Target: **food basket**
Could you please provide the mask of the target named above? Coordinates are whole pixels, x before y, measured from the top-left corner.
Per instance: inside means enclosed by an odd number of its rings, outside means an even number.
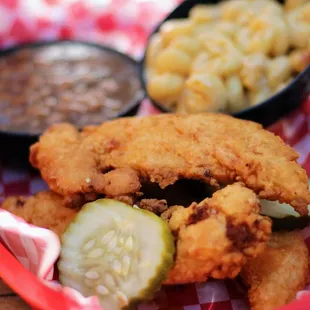
[[[148,0],[97,1],[93,0],[84,1],[38,0],[33,1],[11,0],[0,0],[0,45],[6,48],[15,44],[38,40],[75,39],[107,44],[137,58],[141,57],[149,34],[157,23],[181,1],[173,0],[166,1]],[[81,310],[92,309],[100,309],[96,298],[85,298],[73,290],[61,287],[52,279],[57,279],[53,268],[58,256],[60,248],[59,241],[52,232],[26,224],[24,221],[0,209],[0,275],[35,309]],[[138,306],[138,310],[249,310],[245,288],[238,279],[221,281],[210,280],[210,282],[192,285],[166,287],[156,294],[154,300]],[[301,155],[299,161],[310,175],[310,96],[298,109],[269,128],[297,150]],[[21,167],[6,160],[0,160],[0,201],[10,195],[30,195],[46,187],[42,180],[26,167]],[[295,302],[281,309],[285,310],[310,309],[310,295],[305,287],[305,291],[299,293]],[[145,99],[138,112],[139,116],[155,114],[160,112]],[[310,226],[301,231],[310,251]],[[24,267],[37,277],[38,281],[25,272]],[[13,253],[22,265],[17,264],[9,253]],[[49,287],[49,292],[45,291],[43,287]],[[56,300],[61,294],[61,299]]]

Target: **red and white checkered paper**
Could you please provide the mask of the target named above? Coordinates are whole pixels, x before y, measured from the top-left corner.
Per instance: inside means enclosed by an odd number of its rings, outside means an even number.
[[[0,47],[6,47],[23,42],[46,39],[77,39],[88,40],[107,44],[138,58],[142,55],[147,37],[151,29],[181,0],[89,0],[85,1],[69,0],[0,0]],[[158,293],[152,302],[139,306],[138,310],[249,310],[246,296],[246,291],[239,280],[232,280],[218,281],[212,280],[202,284],[167,287]],[[0,211],[0,239],[17,257],[23,265],[42,279],[50,279],[52,274],[52,267],[60,249],[59,243],[52,232],[30,226],[23,221],[4,211]],[[310,97],[303,105],[290,115],[271,127],[270,130],[282,137],[286,142],[294,147],[300,154],[299,162],[304,166],[310,177]],[[0,160],[0,201],[10,195],[30,195],[47,187],[40,177],[15,163]],[[154,114],[158,112],[148,101],[144,101],[139,111],[139,115]],[[310,226],[302,231],[310,250]],[[80,304],[90,302],[96,303],[96,300],[86,301],[79,296]],[[65,292],[72,298],[78,297],[69,290]],[[306,292],[302,292],[297,295],[302,296]]]

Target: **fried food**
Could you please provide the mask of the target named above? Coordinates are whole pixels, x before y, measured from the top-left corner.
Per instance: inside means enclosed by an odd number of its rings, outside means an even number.
[[[241,273],[241,277],[249,287],[249,299],[252,310],[271,310],[289,303],[295,299],[298,291],[304,289],[308,281],[309,273],[309,254],[305,243],[298,231],[291,232],[279,232],[273,234],[264,252],[255,258],[248,261]]]
[[[79,210],[66,207],[62,197],[51,192],[41,192],[33,196],[29,197],[18,196],[16,197],[8,197],[2,204],[0,207],[23,219],[30,224],[51,230],[60,237],[68,226],[72,221]]]
[[[173,206],[162,213],[162,217],[167,223],[176,240],[177,253],[174,266],[169,274],[165,284],[173,284],[205,281],[210,277],[223,279],[227,277],[232,278],[238,274],[248,258],[254,257],[262,252],[271,232],[271,221],[266,217],[259,215],[259,202],[254,192],[246,188],[241,183],[236,183],[216,192],[212,197],[204,200],[198,204],[194,203],[189,207]],[[64,201],[61,197],[51,192],[43,192],[31,197],[10,197],[3,202],[2,208],[22,218],[31,224],[53,230],[60,238],[66,228],[73,220],[79,209],[72,209],[65,206]],[[165,201],[153,199],[148,199],[140,201],[140,206],[153,209],[159,213],[166,209]]]
[[[166,220],[171,230],[176,238],[176,255],[174,267],[170,271],[164,284],[177,284],[206,281],[210,277],[218,279],[229,278],[233,278],[237,276],[248,258],[255,257],[263,251],[271,233],[271,221],[266,217],[259,215],[259,202],[254,192],[244,187],[238,183],[234,183],[215,193],[212,197],[204,200],[198,204],[194,203],[188,208],[184,208],[180,206],[176,206],[168,210],[162,214],[162,218]]]
[[[141,183],[148,181],[157,183],[163,188],[174,183],[179,179],[193,179],[202,181],[218,187],[222,184],[229,184],[238,181],[244,182],[247,187],[253,190],[262,198],[290,204],[301,214],[308,214],[307,206],[310,202],[306,171],[297,164],[298,153],[288,146],[284,144],[282,140],[255,123],[237,119],[224,115],[208,113],[191,115],[160,115],[141,118],[126,118],[104,123],[100,126],[88,126],[81,133],[74,126],[67,124],[54,125],[41,136],[40,141],[31,147],[30,160],[33,166],[38,168],[51,190],[71,200],[77,195],[85,195],[91,193],[98,193],[110,198],[121,196],[131,197],[140,194]]]

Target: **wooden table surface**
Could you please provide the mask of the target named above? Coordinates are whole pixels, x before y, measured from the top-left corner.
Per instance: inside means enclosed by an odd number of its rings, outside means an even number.
[[[31,308],[19,297],[9,288],[3,283],[0,278],[0,309],[3,310],[30,310]]]

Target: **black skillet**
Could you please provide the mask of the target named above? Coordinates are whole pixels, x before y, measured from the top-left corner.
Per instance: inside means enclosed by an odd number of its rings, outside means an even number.
[[[297,108],[310,94],[310,65],[287,86],[282,90],[268,99],[256,106],[250,107],[239,112],[233,114],[235,117],[254,121],[260,123],[264,126],[269,126],[291,111]],[[148,45],[152,36],[153,35],[158,32],[162,24],[168,20],[172,19],[187,18],[191,8],[198,4],[215,4],[221,2],[221,0],[185,0],[158,25],[149,38]],[[145,77],[145,59],[147,47],[145,53],[140,65],[140,75],[142,82],[143,88],[149,99],[157,108],[164,112],[171,112],[169,109],[157,102],[151,99],[147,91]],[[283,1],[279,1],[278,2],[283,3]]]
[[[27,160],[28,154],[29,146],[38,140],[39,134],[35,134],[27,132],[22,132],[10,130],[0,130],[0,158],[9,156],[10,157],[14,156],[21,160]],[[100,50],[115,54],[121,57],[125,62],[130,64],[134,69],[138,78],[139,72],[138,62],[129,56],[111,48],[97,44],[88,42],[71,40],[60,40],[58,41],[48,41],[25,44],[0,51],[0,59],[18,51],[24,49],[33,48],[33,49],[45,46],[59,45],[65,43],[84,45],[98,48]],[[142,85],[140,83],[141,90],[140,94],[120,111],[116,117],[132,116],[135,115],[144,96],[142,89]]]

